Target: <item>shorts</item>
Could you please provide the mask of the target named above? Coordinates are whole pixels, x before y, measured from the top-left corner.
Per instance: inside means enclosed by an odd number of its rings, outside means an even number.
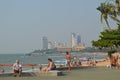
[[[57,68],[55,67],[54,67],[49,70],[55,70]]]
[[[14,73],[21,73],[22,72],[21,68],[20,70],[14,70]]]
[[[19,73],[21,71],[17,70],[14,70],[14,73]]]
[[[72,61],[68,60],[67,59],[67,63],[70,63]]]
[[[116,67],[116,64],[111,64],[112,67]]]

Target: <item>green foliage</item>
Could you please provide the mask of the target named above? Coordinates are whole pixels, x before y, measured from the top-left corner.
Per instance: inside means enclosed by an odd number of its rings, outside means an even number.
[[[117,49],[120,45],[120,21],[118,16],[120,15],[120,0],[108,0],[102,3],[101,4],[97,9],[97,10],[101,12],[101,23],[103,18],[104,19],[106,23],[108,28],[110,29],[108,31],[107,29],[101,32],[98,40],[96,41],[93,40],[92,42],[92,46],[94,46],[100,49],[107,48],[111,49],[108,51],[108,55],[111,59],[111,54],[115,52],[116,52]],[[110,19],[115,20],[113,21],[117,22],[118,28],[116,29],[111,29],[111,28],[108,22],[108,17],[110,17]]]
[[[94,46],[100,48],[105,48],[103,47],[112,48],[118,48],[116,47],[120,46],[120,27],[118,23],[118,28],[116,29],[110,30],[106,30],[100,33],[99,39],[96,41],[93,40],[92,42],[92,46]]]
[[[117,14],[115,10],[115,5],[112,5],[114,4],[107,2],[103,2],[105,3],[101,3],[101,5],[96,9],[98,10],[103,14],[107,14],[117,16]]]
[[[101,17],[100,19],[101,23],[103,19],[104,19],[106,23],[108,28],[111,29],[111,28],[108,21],[108,17],[111,17],[109,18],[115,21],[115,22],[120,23],[119,17],[118,17],[120,14],[120,0],[108,0],[100,4],[100,6],[98,6],[97,10],[101,12]]]

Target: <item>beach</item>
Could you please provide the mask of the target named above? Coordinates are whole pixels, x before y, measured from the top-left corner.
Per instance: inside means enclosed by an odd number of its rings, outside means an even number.
[[[72,68],[72,70],[70,71],[65,70],[67,69],[62,70],[64,69],[59,70],[62,71],[62,75],[58,76],[24,76],[24,75],[21,77],[16,77],[10,76],[4,77],[6,76],[0,76],[0,79],[3,80],[119,80],[120,78],[119,73],[120,75],[120,69],[112,69],[105,67],[110,64],[110,61],[108,60],[102,60],[104,61],[100,61],[96,63],[96,66],[87,66],[87,63],[81,64],[83,65],[79,68]]]
[[[107,67],[105,66],[110,65],[110,60],[107,60],[105,59],[101,61],[97,61],[96,66],[99,67]],[[81,65],[83,66],[88,66],[88,63],[86,62]]]
[[[52,58],[55,62],[59,61],[58,62],[65,61],[65,53],[63,54],[51,54],[37,55],[38,54],[31,56],[26,56],[23,54],[0,54],[0,63],[3,64],[11,64],[15,63],[15,60],[18,59],[19,59],[21,64],[38,64],[36,65],[41,64],[47,64],[48,63],[47,59],[50,58]],[[106,58],[106,55],[102,55],[102,52],[101,54],[99,53],[94,55],[94,53],[85,52],[85,53],[80,52],[78,53],[71,53],[73,57],[75,55],[78,57],[76,58],[83,57],[91,57],[92,59],[93,55],[95,59],[102,59]],[[7,72],[11,71],[11,67],[4,67],[5,71],[6,72]],[[31,67],[23,67],[23,70],[27,70],[31,69]],[[37,68],[38,68],[38,66],[34,67]],[[64,62],[61,63],[63,64]],[[2,68],[1,66],[0,69]]]
[[[99,60],[96,64],[96,67],[88,67],[87,63],[83,63],[81,68],[73,69],[71,71],[63,70],[59,70],[62,71],[63,75],[59,76],[25,76],[23,75],[22,77],[18,77],[8,76],[7,77],[1,76],[0,77],[1,80],[75,80],[73,79],[78,80],[111,80],[116,79],[114,80],[119,80],[120,78],[119,73],[120,75],[120,70],[107,68],[106,66],[110,64],[110,61],[109,60],[105,60],[105,57],[104,60],[100,61]],[[10,63],[14,63],[15,59],[18,58],[19,58],[21,62],[28,63],[32,62],[33,63],[37,64],[42,63],[44,63],[43,60],[46,61],[47,61],[47,59],[49,55],[37,57],[38,58],[30,57],[21,57],[24,55],[18,55],[14,54],[16,55],[2,55],[1,58],[1,62],[3,62],[8,63],[9,60],[11,60],[13,61],[9,62]],[[3,61],[2,60],[2,56],[4,56],[8,57],[6,61],[7,62]],[[56,57],[51,57],[55,60],[56,60],[60,57],[58,57],[57,58],[57,59],[55,59]],[[3,67],[6,69],[10,69],[8,66],[7,68]],[[64,58],[64,54],[63,57],[63,58],[61,56],[60,58],[65,59]],[[11,59],[11,56],[14,56],[13,59]],[[31,69],[31,67],[26,67],[29,69]],[[37,68],[38,68],[38,66],[34,67]],[[85,54],[83,55],[87,55],[89,54]]]
[[[116,69],[111,69],[104,67],[97,67],[93,68],[82,68],[76,69],[69,71],[65,71],[67,70],[63,71],[63,75],[61,76],[36,76],[30,77],[32,76],[27,77],[29,76],[25,77],[11,77],[13,76],[9,77],[0,77],[1,80],[119,80],[120,78],[119,73],[120,75],[120,70]]]

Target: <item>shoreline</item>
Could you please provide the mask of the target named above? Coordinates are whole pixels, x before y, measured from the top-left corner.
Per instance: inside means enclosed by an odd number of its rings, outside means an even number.
[[[99,67],[107,67],[107,65],[110,65],[110,61],[108,60],[104,60],[100,61],[97,61],[96,65],[94,66]],[[23,67],[24,72],[25,71],[29,71],[36,69],[40,70],[39,69],[39,65],[41,64],[35,64],[37,65],[33,67],[35,68],[33,69],[30,67],[28,69],[25,67]],[[84,67],[88,66],[89,67],[94,65],[89,65],[88,62],[83,62],[81,66],[80,67]],[[61,68],[65,68],[66,67],[65,64],[56,64],[58,69]],[[13,71],[11,69],[10,71],[6,71],[5,73],[7,73],[8,72],[8,73]],[[42,64],[44,67],[43,68],[48,65],[46,64]],[[77,66],[75,67],[79,67],[80,66]],[[0,74],[2,74],[1,71]],[[71,65],[71,67],[72,67],[72,66]]]
[[[95,66],[100,67],[107,67],[105,66],[110,65],[110,61],[108,60],[104,60],[102,61],[97,61],[97,64],[96,62]],[[86,62],[82,64],[82,66],[86,66],[90,65]]]

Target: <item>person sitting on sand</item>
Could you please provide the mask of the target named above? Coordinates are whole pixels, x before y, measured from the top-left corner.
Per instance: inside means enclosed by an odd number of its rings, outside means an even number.
[[[53,59],[48,58],[49,63],[48,64],[48,65],[43,71],[47,72],[51,70],[55,70],[56,68],[56,66],[52,60]]]
[[[17,75],[18,72],[20,78],[22,71],[22,66],[19,62],[19,60],[16,60],[16,63],[13,64],[13,67],[14,77],[18,76]]]
[[[78,58],[78,66],[80,67],[82,64],[80,60]]]
[[[77,62],[74,62],[72,65],[72,67],[77,67],[77,65],[78,67]]]
[[[92,60],[94,61],[92,62],[94,67],[96,66],[97,62],[96,60]]]
[[[3,67],[1,70],[2,75],[3,74],[4,74],[5,71]]]

